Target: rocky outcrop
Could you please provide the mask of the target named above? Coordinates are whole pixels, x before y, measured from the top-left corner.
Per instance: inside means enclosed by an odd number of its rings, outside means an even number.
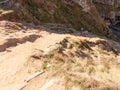
[[[14,4],[16,0],[3,0],[1,1],[0,2],[0,7],[2,8],[7,8],[5,9],[12,7]],[[6,6],[7,6],[8,7],[6,7]]]
[[[91,0],[59,0],[54,1],[50,0],[21,0],[19,1],[20,3],[21,9],[28,21],[32,21],[37,24],[46,23],[59,23],[72,25],[75,28],[79,30],[81,30],[81,28],[83,28],[97,34],[105,35],[107,34],[107,30],[104,24],[104,23],[99,16],[99,15],[96,10],[96,9],[91,1]]]
[[[120,0],[92,0],[93,2],[102,4],[107,5],[111,5],[112,6],[116,5],[116,7],[118,7],[120,3]]]
[[[117,19],[118,21],[120,17],[120,10],[119,12],[120,4],[120,0],[93,0],[93,1],[96,6],[99,13],[102,18],[106,20],[107,19],[111,19],[114,23]]]
[[[101,9],[103,9],[98,6],[99,8],[97,8],[99,12],[99,13],[98,13],[94,4],[92,0],[54,0],[56,1],[50,0],[15,0],[16,2],[13,8],[15,12],[17,12],[16,16],[18,17],[16,18],[14,18],[15,16],[11,14],[7,14],[0,16],[0,20],[1,20],[5,19],[14,21],[16,20],[20,21],[33,22],[36,24],[51,23],[60,23],[69,25],[73,27],[78,30],[87,30],[89,31],[97,34],[106,36],[111,38],[115,37],[109,31],[104,22],[101,18],[100,15],[103,16],[107,14],[102,13],[102,11],[100,12],[99,7]],[[113,15],[109,14],[114,18],[113,12],[112,14]],[[11,17],[8,17],[9,16]]]
[[[0,0],[0,22],[2,20],[15,21],[22,21],[22,14],[21,16],[19,5],[18,0],[1,0],[3,1]]]

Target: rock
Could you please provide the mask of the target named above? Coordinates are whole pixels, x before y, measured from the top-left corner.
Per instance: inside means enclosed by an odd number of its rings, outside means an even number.
[[[108,18],[112,20],[113,21],[115,21],[117,16],[118,18],[120,15],[119,6],[120,8],[120,0],[93,0],[93,1],[95,4],[100,15],[103,19],[108,19]],[[113,10],[113,8],[114,8],[114,9]]]
[[[69,0],[69,2],[66,0],[59,0],[55,1],[49,0],[43,1],[45,0],[30,0],[32,1],[26,0],[20,0],[19,2],[21,6],[21,11],[22,9],[23,14],[26,18],[27,20],[31,20],[33,22],[37,24],[44,23],[61,23],[73,26],[75,28],[78,30],[82,27],[94,33],[100,34],[101,35],[105,35],[106,31],[107,33],[106,25],[105,27],[104,23],[97,13],[96,8],[95,8],[93,3],[89,0]],[[33,7],[34,5],[35,9]],[[28,3],[30,4],[27,4]]]
[[[60,23],[70,25],[76,29],[79,30],[81,29],[81,27],[90,32],[100,35],[106,36],[113,39],[117,40],[115,36],[110,32],[105,23],[102,19],[101,17],[103,16],[105,18],[115,19],[115,17],[118,13],[116,15],[117,9],[115,11],[111,10],[111,8],[114,8],[115,1],[111,0],[112,1],[101,0],[103,1],[93,0],[69,0],[69,3],[68,0],[59,0],[55,1],[49,0],[19,0],[15,2],[18,3],[19,3],[19,7],[13,10],[12,12],[4,14],[4,12],[1,13],[0,20],[6,19],[9,20],[13,21],[16,20],[21,21],[32,22],[35,24],[39,25],[45,23]],[[104,12],[104,11],[106,12],[108,9],[106,6],[107,3],[109,7],[110,6],[110,12],[105,13]],[[96,6],[96,2],[101,5],[101,3],[106,3],[102,7],[97,5]],[[104,6],[107,8],[104,9]],[[73,32],[68,32],[71,33]],[[117,8],[116,6],[115,8]]]

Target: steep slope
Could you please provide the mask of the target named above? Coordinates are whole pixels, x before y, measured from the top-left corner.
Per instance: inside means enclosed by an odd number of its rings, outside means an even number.
[[[60,23],[69,24],[73,26],[75,28],[79,30],[83,28],[95,33],[103,35],[107,35],[107,31],[108,32],[103,22],[99,16],[94,6],[90,1],[91,0],[80,0],[82,1],[76,0],[68,0],[70,1],[64,0],[32,0],[20,0],[21,4],[21,7],[25,16],[30,20],[33,21],[37,24],[42,23],[46,23],[50,22],[55,23]]]
[[[68,0],[70,1],[64,0],[36,0],[7,0],[10,1],[3,4],[7,6],[8,6],[7,9],[7,11],[4,11],[4,9],[6,10],[5,6],[4,8],[3,6],[3,12],[2,10],[0,16],[0,20],[7,20],[23,22],[24,21],[30,22],[34,22],[35,24],[52,23],[60,23],[69,25],[74,28],[78,30],[87,30],[91,32],[99,35],[103,35],[108,37],[111,38],[116,39],[116,38],[107,27],[103,20],[101,18],[98,12],[99,10],[97,11],[95,6],[93,2],[90,0]]]
[[[94,3],[101,17],[105,19],[109,19],[112,21],[109,23],[114,23],[114,22],[119,20],[120,16],[120,10],[119,12],[120,4],[120,0],[93,0]]]

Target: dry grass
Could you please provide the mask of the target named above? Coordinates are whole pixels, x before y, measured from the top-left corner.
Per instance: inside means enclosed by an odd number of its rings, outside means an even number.
[[[42,69],[53,73],[51,73],[53,77],[56,76],[60,76],[64,77],[64,82],[65,80],[64,88],[65,86],[66,90],[74,90],[73,88],[75,88],[75,90],[118,90],[120,89],[120,74],[119,76],[120,70],[119,71],[120,63],[118,57],[117,59],[118,55],[115,53],[118,51],[114,52],[114,48],[107,43],[107,47],[108,46],[106,49],[105,41],[102,43],[103,41],[94,42],[85,40],[77,39],[65,38],[64,40],[57,45],[57,47],[44,56],[43,55],[42,61],[42,65],[41,67]],[[102,45],[102,47],[98,46],[101,45]],[[103,49],[104,47],[105,49]]]
[[[19,31],[17,30],[5,30],[5,32],[10,33],[15,33]]]

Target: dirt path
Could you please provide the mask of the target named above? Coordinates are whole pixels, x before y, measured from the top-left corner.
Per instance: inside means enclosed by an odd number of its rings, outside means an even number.
[[[27,42],[19,45],[13,48],[8,49],[11,51],[7,51],[0,53],[0,90],[12,90],[20,84],[24,84],[24,79],[31,74],[27,70],[27,66],[26,68],[25,66],[26,63],[29,62],[29,57],[33,52],[36,48],[37,49],[45,51],[48,51],[49,47],[49,46],[53,45],[58,42],[62,40],[62,39],[67,36],[66,35],[58,34],[51,34],[45,31],[41,31],[40,34],[41,35],[43,36],[39,38],[34,42]],[[20,89],[16,89],[14,90],[18,90]],[[25,71],[25,67],[26,69]]]

